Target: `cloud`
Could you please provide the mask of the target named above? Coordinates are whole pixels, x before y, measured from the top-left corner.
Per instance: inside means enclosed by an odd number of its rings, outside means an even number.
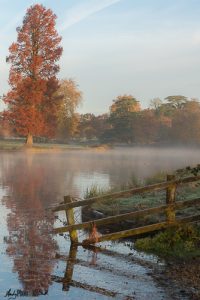
[[[66,21],[59,27],[59,31],[63,31],[67,29],[73,25],[80,22],[90,16],[104,9],[121,1],[122,0],[100,0],[102,1],[96,0],[90,0],[82,4],[78,5],[68,10],[66,16],[65,15]]]

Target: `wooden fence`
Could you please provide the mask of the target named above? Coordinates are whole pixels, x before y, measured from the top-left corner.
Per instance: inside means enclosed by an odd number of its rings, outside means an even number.
[[[176,201],[176,194],[177,186],[181,184],[185,184],[200,181],[200,176],[193,176],[180,179],[176,179],[174,175],[167,175],[167,181],[143,187],[126,190],[115,193],[104,195],[83,200],[77,201],[71,196],[64,196],[64,202],[53,209],[54,212],[65,210],[68,225],[59,228],[55,228],[53,232],[57,234],[67,232],[69,232],[70,238],[72,244],[79,244],[77,230],[88,229],[92,229],[94,225],[97,227],[120,222],[124,220],[128,220],[132,219],[160,213],[166,213],[166,221],[140,227],[107,234],[102,235],[98,237],[98,242],[109,240],[116,240],[124,237],[137,236],[146,233],[155,231],[185,223],[196,222],[200,221],[200,213],[182,218],[176,218],[176,210],[190,207],[194,207],[200,204],[200,198],[183,201]],[[166,190],[166,204],[156,207],[140,210],[94,220],[77,224],[75,225],[74,208],[91,205],[97,202],[102,202],[111,199],[116,201],[116,202],[123,198],[149,192],[161,191],[162,190]],[[97,242],[96,238],[90,238],[83,241],[82,244],[93,244]]]

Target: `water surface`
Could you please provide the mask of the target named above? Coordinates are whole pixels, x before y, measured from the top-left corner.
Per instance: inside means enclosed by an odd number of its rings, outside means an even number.
[[[51,231],[55,223],[54,215],[50,214],[47,208],[62,201],[64,195],[72,195],[78,197],[83,197],[86,188],[94,184],[104,188],[117,186],[129,182],[131,177],[143,179],[161,171],[169,173],[175,169],[194,164],[199,163],[199,149],[184,149],[122,148],[103,152],[93,151],[71,151],[56,153],[42,153],[4,152],[0,153],[0,193],[1,198],[0,211],[1,216],[0,221],[1,228],[0,235],[0,259],[1,263],[0,272],[0,299],[11,298],[11,293],[16,293],[17,297],[23,296],[24,299],[34,296],[38,299],[78,299],[159,299],[171,299],[167,291],[160,287],[150,275],[152,264],[157,264],[157,259],[147,256],[142,256],[123,243],[103,243],[107,251],[93,252],[82,248],[70,249],[69,237],[57,236],[52,236]],[[58,218],[62,219],[66,216],[61,213]],[[59,227],[59,219],[56,223]]]

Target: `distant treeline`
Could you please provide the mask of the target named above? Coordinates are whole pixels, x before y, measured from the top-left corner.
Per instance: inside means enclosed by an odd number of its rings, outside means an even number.
[[[169,143],[200,144],[200,106],[197,99],[189,99],[181,95],[169,96],[162,101],[158,98],[152,100],[149,109],[141,109],[140,102],[131,95],[118,96],[113,102],[107,114],[96,116],[92,114],[77,115],[77,108],[82,100],[82,93],[74,80],[64,78],[60,81],[57,76],[60,68],[58,62],[62,55],[61,37],[56,30],[56,15],[49,9],[40,4],[35,4],[27,9],[21,26],[17,27],[17,40],[10,45],[6,61],[10,64],[9,77],[9,89],[6,94],[0,96],[6,107],[4,111],[0,113],[0,137],[26,137],[26,147],[32,147],[33,140],[44,141],[55,139],[61,142],[68,142],[72,140],[80,142],[84,141],[88,143],[92,141],[103,143],[119,143],[140,144]]]
[[[151,100],[150,105],[148,109],[141,109],[140,102],[131,95],[124,95],[116,98],[110,108],[110,113],[97,116],[90,114],[85,114],[80,116],[80,119],[77,133],[80,138],[84,138],[90,140],[95,138],[104,143],[114,143],[145,144],[165,143],[182,144],[200,144],[200,102],[196,99],[188,99],[187,97],[179,95],[166,97],[163,101],[158,98]]]
[[[116,98],[111,105],[108,113],[96,116],[93,113],[81,114],[76,113],[75,108],[80,101],[81,92],[77,88],[76,84],[72,81],[65,80],[61,82],[61,88],[66,87],[65,105],[61,111],[58,120],[56,140],[60,142],[68,142],[73,139],[78,142],[111,143],[122,143],[138,145],[161,144],[173,144],[196,145],[200,144],[200,104],[198,99],[189,99],[183,95],[168,96],[163,101],[159,98],[154,98],[147,109],[142,109],[139,101],[131,95],[123,95]],[[16,135],[9,125],[4,123],[1,128],[0,134],[3,136]],[[43,141],[43,138],[37,137],[37,141]]]

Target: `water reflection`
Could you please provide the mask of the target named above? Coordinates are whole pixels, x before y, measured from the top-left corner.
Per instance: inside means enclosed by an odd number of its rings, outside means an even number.
[[[55,257],[58,246],[51,234],[54,222],[54,216],[46,208],[62,200],[64,195],[71,193],[73,195],[79,194],[80,191],[77,192],[78,181],[82,181],[79,175],[81,165],[77,165],[74,157],[72,160],[66,159],[66,155],[55,154],[51,155],[28,153],[2,153],[0,157],[0,176],[1,184],[6,191],[6,195],[3,199],[3,203],[9,211],[7,215],[7,222],[8,236],[3,239],[7,246],[6,253],[13,261],[13,272],[17,273],[19,281],[22,286],[22,291],[26,294],[34,296],[47,294],[49,287],[52,283],[51,275],[55,265]],[[85,183],[86,183],[84,176],[82,175]]]
[[[76,263],[77,249],[77,247],[71,245],[69,253],[69,256],[65,273],[63,281],[63,289],[64,291],[68,291],[70,286],[71,283],[72,285],[72,280],[74,268],[74,264]]]
[[[2,200],[7,209],[1,210],[1,223],[4,228],[8,227],[8,235],[4,240],[8,253],[4,255],[3,244],[0,253],[3,267],[0,271],[0,283],[2,287],[0,291],[0,298],[10,288],[19,287],[18,282],[10,269],[2,270],[8,266],[8,257],[12,260],[13,269],[21,284],[20,290],[27,291],[29,295],[37,295],[55,292],[52,298],[65,299],[66,295],[71,299],[91,299],[91,291],[96,299],[108,299],[117,293],[123,295],[133,295],[137,293],[137,299],[145,299],[146,295],[151,295],[153,299],[165,299],[158,288],[154,285],[153,281],[147,274],[146,266],[142,267],[142,263],[134,264],[128,255],[130,251],[123,247],[123,254],[127,250],[125,257],[114,255],[112,250],[108,259],[104,254],[92,252],[83,260],[86,254],[82,249],[78,249],[79,255],[77,259],[77,249],[70,249],[69,260],[65,260],[60,269],[57,270],[57,261],[54,259],[58,250],[58,245],[50,234],[55,219],[51,214],[47,214],[46,208],[62,201],[64,195],[70,195],[82,197],[86,188],[95,183],[102,187],[117,186],[128,181],[132,175],[143,178],[160,171],[168,171],[199,162],[199,150],[147,149],[118,149],[102,153],[86,151],[79,151],[47,154],[1,153],[0,158],[0,183],[6,194]],[[58,237],[59,247],[59,254],[62,250],[65,254],[69,244],[63,237]],[[50,291],[53,281],[61,282],[62,289],[54,285]],[[98,280],[99,290],[96,286],[95,275]],[[81,294],[80,289],[86,291],[85,294]],[[53,276],[56,268],[57,275]],[[102,298],[96,295],[101,294]],[[7,212],[6,221],[4,221]]]
[[[57,259],[61,259],[66,261],[66,270],[64,276],[65,277],[61,277],[53,275],[52,277],[53,281],[57,282],[58,283],[62,283],[62,290],[65,291],[69,291],[70,287],[74,287],[83,289],[92,292],[102,295],[110,297],[115,297],[118,293],[104,288],[98,287],[95,283],[91,285],[81,282],[74,280],[73,279],[73,274],[75,265],[78,264],[84,266],[90,267],[91,265],[89,262],[85,263],[83,260],[77,259],[78,246],[71,246],[69,251],[69,255],[68,257],[64,256],[61,256],[57,255]],[[90,252],[92,252],[92,266],[96,266],[96,263],[94,263],[93,258],[93,253],[96,256],[98,252],[98,247],[94,247],[90,249]],[[132,299],[134,298],[129,298]]]
[[[38,165],[34,165],[34,160],[32,156],[26,156],[22,164],[21,160],[17,160],[12,168],[4,169],[3,180],[3,184],[9,185],[8,190],[9,197],[4,197],[4,203],[10,212],[7,216],[7,225],[10,236],[4,239],[7,244],[7,253],[14,261],[13,271],[18,273],[18,278],[22,285],[23,291],[29,295],[35,296],[47,294],[49,286],[52,282],[51,278],[51,274],[54,267],[54,260],[55,254],[58,247],[49,233],[52,229],[54,220],[53,215],[46,212],[44,203],[48,201],[50,190],[43,188],[44,184],[43,178],[48,178],[47,170]]]
[[[110,298],[120,299],[146,299],[147,292],[150,296],[150,299],[160,300],[169,299],[160,294],[163,291],[154,289],[149,279],[145,280],[145,269],[147,267],[148,263],[136,256],[131,256],[127,253],[123,253],[123,246],[121,252],[115,251],[113,246],[111,249],[103,247],[97,247],[93,245],[89,245],[84,247],[86,252],[81,252],[82,248],[74,246],[73,248],[71,245],[68,255],[57,254],[56,259],[65,263],[66,267],[65,271],[60,275],[52,275],[52,280],[57,283],[60,283],[62,289],[69,297],[71,299],[73,288],[77,288],[81,290],[78,294],[82,294],[81,291],[90,292],[93,297],[91,298],[88,297],[83,299],[112,299]],[[140,266],[140,264],[144,264],[145,268]],[[138,296],[135,297],[137,291]],[[95,255],[95,262],[93,259]]]

